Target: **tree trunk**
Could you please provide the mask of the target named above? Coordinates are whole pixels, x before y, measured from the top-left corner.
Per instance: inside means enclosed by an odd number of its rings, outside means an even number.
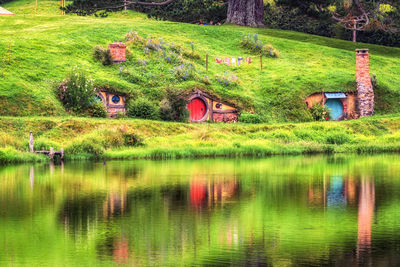
[[[246,26],[259,27],[264,26],[263,19],[264,10],[263,9],[263,0],[229,0],[228,5],[227,19],[227,23]]]

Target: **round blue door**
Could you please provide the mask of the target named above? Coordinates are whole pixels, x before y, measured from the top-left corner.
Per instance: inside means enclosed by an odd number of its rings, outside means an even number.
[[[329,109],[330,109],[330,120],[338,120],[338,119],[343,113],[343,105],[340,99],[329,99],[325,102],[325,106]]]

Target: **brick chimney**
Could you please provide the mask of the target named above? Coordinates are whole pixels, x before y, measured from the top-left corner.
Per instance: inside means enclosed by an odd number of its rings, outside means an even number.
[[[118,42],[114,41],[114,43],[108,45],[109,48],[112,60],[117,63],[120,62],[125,62],[126,60],[126,45],[121,42]]]
[[[374,93],[372,85],[371,78],[369,72],[369,49],[356,49],[356,73],[358,108],[358,113],[360,117],[369,116],[374,115]]]

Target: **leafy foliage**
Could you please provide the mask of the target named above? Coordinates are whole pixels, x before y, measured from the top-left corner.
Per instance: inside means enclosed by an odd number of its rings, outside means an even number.
[[[86,72],[79,68],[75,67],[73,71],[69,74],[65,80],[58,85],[57,89],[57,93],[59,98],[63,104],[67,111],[82,115],[89,115],[95,117],[106,117],[107,115],[105,108],[103,104],[97,100],[96,92],[96,88],[94,86],[94,80],[87,77]]]
[[[259,40],[258,34],[252,34],[246,33],[248,34],[241,34],[241,37],[240,46],[249,50],[254,53],[262,54],[264,56],[276,57],[277,58],[279,57],[279,53],[277,49],[276,49],[270,44],[265,44]]]
[[[143,98],[139,98],[137,99],[128,103],[127,108],[127,114],[129,117],[146,119],[150,119],[154,120],[159,119],[160,115],[159,114],[159,107],[152,102],[147,99]]]
[[[236,86],[239,84],[239,80],[237,76],[233,73],[229,71],[227,71],[221,75],[217,75],[216,78],[219,84],[220,84],[226,87],[231,87]]]
[[[163,100],[161,104],[161,109],[160,111],[162,119],[168,121],[173,121],[186,122],[189,117],[189,112],[187,108],[188,102],[185,92],[181,90],[170,88],[166,88],[166,96]]]
[[[147,13],[149,17],[166,20],[170,20],[174,21],[192,23],[207,23],[213,22],[214,24],[219,22],[222,23],[225,21],[227,12],[227,5],[221,4],[225,1],[216,0],[193,0],[189,1],[185,0],[176,0],[170,4],[165,6],[156,7],[136,6],[137,10],[141,12]],[[152,2],[154,0],[145,0],[148,2]]]
[[[314,120],[319,121],[329,120],[329,109],[326,107],[318,103],[316,104],[314,104],[310,109],[310,111]]]
[[[93,48],[93,54],[94,58],[100,61],[101,61],[104,66],[108,65],[112,65],[113,62],[112,59],[111,55],[110,50],[98,45]]]
[[[241,113],[239,118],[239,122],[255,124],[261,123],[262,121],[261,117],[257,114],[245,112]]]

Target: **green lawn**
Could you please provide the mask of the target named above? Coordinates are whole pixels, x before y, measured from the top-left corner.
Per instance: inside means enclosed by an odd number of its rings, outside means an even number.
[[[304,104],[305,97],[314,92],[323,91],[350,91],[355,89],[355,48],[369,48],[371,52],[371,72],[376,74],[378,82],[376,90],[376,109],[378,114],[400,112],[400,49],[366,44],[354,44],[350,42],[293,32],[267,29],[256,29],[229,25],[219,26],[203,26],[146,19],[145,15],[132,12],[111,14],[108,18],[82,17],[71,15],[61,16],[58,7],[59,1],[39,1],[38,15],[35,15],[34,1],[20,0],[3,5],[17,15],[0,17],[0,60],[5,59],[4,76],[0,75],[0,115],[12,116],[49,115],[62,116],[66,113],[53,93],[53,88],[76,66],[86,69],[99,87],[110,87],[129,94],[133,98],[143,96],[158,103],[162,98],[166,87],[177,87],[189,90],[199,87],[236,104],[243,110],[253,109],[269,122],[300,121],[310,120],[310,116]],[[144,55],[143,48],[131,48],[132,55],[129,61],[122,65],[134,72],[138,71],[135,66],[138,59],[145,59],[150,62],[147,71],[150,78],[140,82],[133,82],[120,76],[120,64],[106,67],[92,58],[92,48],[98,44],[105,46],[114,40],[123,40],[126,33],[134,28],[142,37],[150,35],[181,46],[190,52],[190,42],[194,42],[195,50],[203,56],[203,60],[184,60],[195,65],[200,77],[207,75],[212,83],[207,85],[197,80],[181,81],[174,79],[171,74],[172,64],[162,63],[157,55]],[[233,68],[215,64],[215,57],[236,56],[256,56],[239,47],[240,33],[258,33],[261,41],[270,43],[280,51],[280,59],[264,58],[264,70],[260,72],[258,56],[251,65]],[[239,85],[226,87],[218,83],[216,76],[224,73],[228,70],[237,75],[240,81]],[[210,68],[207,74],[205,68],[205,54],[210,54]],[[8,44],[11,39],[11,62],[8,63]]]

